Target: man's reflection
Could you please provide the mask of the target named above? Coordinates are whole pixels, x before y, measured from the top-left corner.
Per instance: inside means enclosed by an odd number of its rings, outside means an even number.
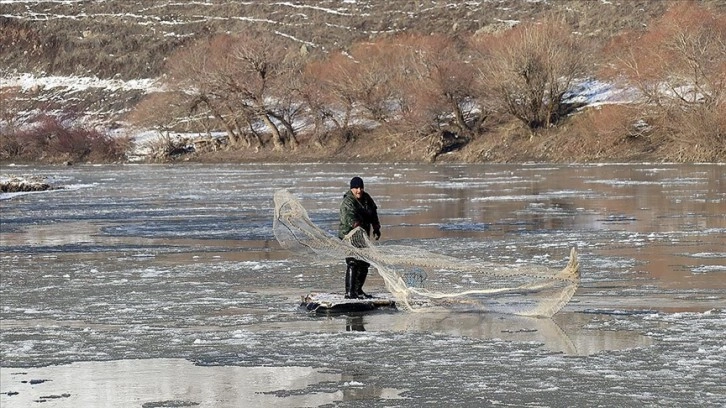
[[[363,316],[359,315],[360,316],[346,316],[346,331],[365,331]]]

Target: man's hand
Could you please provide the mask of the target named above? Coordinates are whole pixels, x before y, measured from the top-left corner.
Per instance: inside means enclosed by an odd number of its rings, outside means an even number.
[[[381,235],[380,230],[381,229],[374,229],[373,234],[375,240],[379,240]]]

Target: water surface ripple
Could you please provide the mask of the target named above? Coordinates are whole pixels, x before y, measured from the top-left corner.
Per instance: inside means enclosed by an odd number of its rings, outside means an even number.
[[[723,165],[614,164],[610,165],[387,165],[379,164],[219,165],[180,164],[53,167],[4,167],[3,172],[44,177],[64,189],[41,193],[1,195],[0,286],[0,407],[42,407],[317,406],[365,407],[476,406],[723,406],[726,402],[726,278],[726,179]],[[574,245],[580,253],[582,284],[571,303],[550,320],[484,313],[437,311],[426,313],[381,312],[363,315],[312,316],[297,309],[301,294],[343,290],[343,265],[296,257],[279,248],[272,234],[273,191],[285,187],[299,197],[314,222],[331,233],[337,229],[337,208],[351,176],[360,175],[378,204],[383,225],[381,245],[411,245],[462,258],[473,257],[506,264],[532,263],[561,268]],[[365,285],[371,292],[384,292],[382,280],[373,274]]]

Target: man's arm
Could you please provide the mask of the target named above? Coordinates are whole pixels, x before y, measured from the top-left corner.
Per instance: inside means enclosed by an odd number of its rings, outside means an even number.
[[[380,223],[379,218],[377,212],[377,206],[373,199],[369,196],[371,204],[371,212],[370,210],[371,218],[371,224],[373,232],[373,235],[376,240],[379,240],[381,235],[380,230]]]

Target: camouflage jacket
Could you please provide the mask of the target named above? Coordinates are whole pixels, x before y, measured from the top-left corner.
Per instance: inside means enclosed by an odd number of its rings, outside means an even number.
[[[350,190],[345,194],[340,207],[340,222],[339,226],[338,237],[342,239],[347,234],[357,226],[362,227],[370,236],[371,229],[375,230],[380,228],[380,224],[377,212],[377,207],[374,201],[369,194],[364,191],[359,202]]]

